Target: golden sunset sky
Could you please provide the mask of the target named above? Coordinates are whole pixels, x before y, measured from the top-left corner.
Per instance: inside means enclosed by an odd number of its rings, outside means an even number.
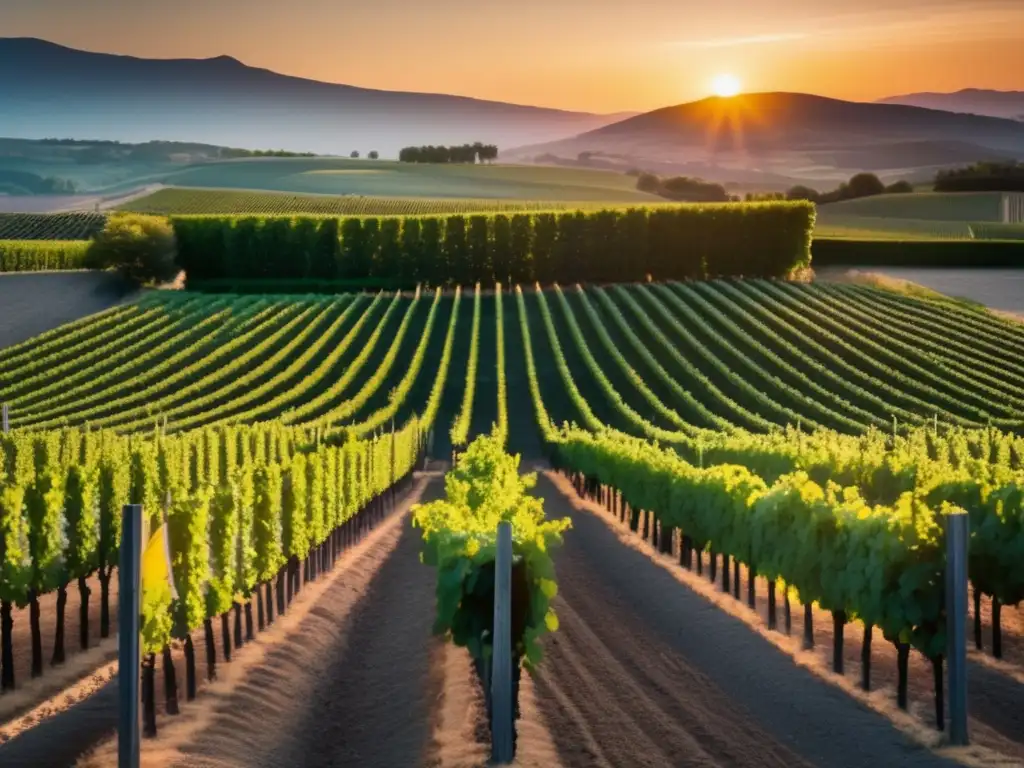
[[[967,87],[1024,90],[1024,0],[730,0],[714,3],[690,0],[327,0],[185,0],[178,2],[139,0],[1,0],[0,36],[35,36],[76,48],[157,58],[197,58],[228,54],[246,63],[297,76],[375,88],[450,93],[511,102],[601,112],[654,109],[708,96],[716,74],[733,73],[747,91],[800,91],[853,100],[867,100],[914,91],[949,91]]]

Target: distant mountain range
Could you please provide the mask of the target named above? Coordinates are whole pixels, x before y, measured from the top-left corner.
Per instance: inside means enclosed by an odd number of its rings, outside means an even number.
[[[860,171],[873,171],[888,177],[927,179],[936,168],[985,160],[1001,160],[1024,157],[1024,123],[993,117],[960,114],[902,105],[850,102],[798,93],[758,93],[729,98],[716,97],[656,110],[567,139],[510,150],[502,156],[524,159],[538,156],[576,158],[582,153],[594,153],[591,161],[611,157],[623,164],[655,171],[683,173],[721,181],[776,184],[803,181],[826,184]]]
[[[68,137],[143,142],[155,139],[178,140],[257,149],[285,149],[337,154],[375,150],[392,157],[403,145],[456,144],[479,141],[505,147],[553,140],[612,123],[628,115],[599,115],[526,106],[447,95],[384,91],[296,78],[248,66],[232,58],[161,60],[79,51],[34,38],[0,38],[0,136],[23,138]]]
[[[951,93],[921,92],[879,99],[879,103],[899,104],[953,112],[992,116],[1024,121],[1024,91],[1006,91],[975,89],[966,89]]]
[[[384,91],[296,78],[248,66],[232,58],[158,60],[80,51],[33,38],[0,38],[0,136],[23,138],[64,137],[143,142],[159,139],[258,149],[284,149],[334,154],[375,151],[392,158],[403,145],[478,142],[498,144],[502,159],[548,162],[623,170],[634,168],[772,188],[802,182],[826,186],[859,171],[874,171],[887,178],[929,179],[938,168],[980,161],[1024,158],[1024,123],[1006,118],[1024,115],[1023,93],[973,90],[950,94],[917,94],[860,104],[798,93],[757,93],[726,99],[716,97],[639,114],[597,115],[447,95]]]

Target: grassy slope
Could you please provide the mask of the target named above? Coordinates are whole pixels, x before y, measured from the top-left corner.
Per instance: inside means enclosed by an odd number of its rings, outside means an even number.
[[[659,199],[635,190],[634,178],[604,171],[538,166],[453,166],[403,164],[395,162],[325,158],[298,158],[294,159],[259,159],[223,162],[192,166],[167,175],[164,181],[177,186],[263,190],[304,194],[362,195],[420,197],[503,198],[523,198],[537,200],[599,200],[648,201]]]
[[[887,194],[819,206],[816,233],[818,237],[860,239],[937,240],[960,239],[1024,239],[1024,224],[1003,224],[1003,193],[951,193],[917,192],[912,194]]]

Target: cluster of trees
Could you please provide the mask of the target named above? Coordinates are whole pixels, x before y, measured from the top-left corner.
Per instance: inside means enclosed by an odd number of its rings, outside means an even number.
[[[493,162],[498,156],[498,147],[494,145],[486,145],[480,142],[458,146],[432,146],[406,147],[400,150],[399,157],[399,162],[420,163],[468,163],[485,162]]]
[[[913,187],[908,181],[899,181],[886,186],[874,173],[860,173],[853,176],[834,190],[822,193],[808,186],[798,185],[793,187],[784,194],[787,200],[806,200],[819,204],[823,204],[872,196],[882,194],[900,194],[913,192]]]
[[[809,263],[813,207],[805,202],[740,204],[731,208],[697,205],[652,209],[638,208],[584,212],[353,218],[340,219],[228,217],[181,217],[173,219],[181,268],[186,271],[190,287],[208,281],[343,281],[383,287],[462,285],[489,283],[615,282],[733,276],[783,277]]]
[[[316,157],[316,154],[311,152],[295,152],[283,150],[231,150],[232,157]]]
[[[763,192],[747,193],[742,199],[746,202],[796,201],[803,200],[823,204],[887,193],[913,193],[913,186],[908,182],[902,180],[886,186],[874,173],[858,173],[835,189],[827,192],[820,192],[806,185],[797,185],[784,192]],[[738,202],[742,198],[729,192],[724,185],[693,177],[682,176],[662,178],[654,174],[634,169],[626,173],[636,177],[638,190],[658,195],[674,201],[687,202]],[[1024,186],[1024,165],[1019,165],[1020,183]]]
[[[981,162],[962,168],[939,171],[936,176],[933,190],[943,192],[978,191],[1024,192],[1024,163],[1010,161],[1006,162]]]
[[[722,185],[694,177],[680,176],[663,179],[653,173],[639,173],[636,186],[638,190],[658,195],[674,201],[697,202],[730,202],[738,199],[728,193]]]
[[[7,169],[0,169],[0,193],[4,193],[16,195],[64,195],[73,194],[78,191],[78,186],[73,180],[57,177],[44,177],[34,173],[23,171]]]
[[[170,222],[163,217],[135,214],[116,214],[109,217],[103,229],[95,235],[85,254],[85,266],[89,268],[118,271],[126,279],[137,284],[158,284],[173,280],[178,275],[176,236]]]

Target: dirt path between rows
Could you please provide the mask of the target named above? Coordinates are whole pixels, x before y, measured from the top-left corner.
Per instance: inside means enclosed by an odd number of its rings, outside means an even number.
[[[302,628],[300,635],[268,655],[267,662],[252,674],[232,702],[225,702],[224,712],[233,710],[258,726],[263,736],[274,734],[274,743],[263,746],[246,738],[250,749],[239,749],[239,729],[232,728],[230,734],[215,726],[192,747],[199,754],[219,754],[218,743],[228,745],[241,766],[391,766],[420,764],[430,733],[431,714],[439,692],[437,679],[431,679],[432,625],[434,614],[434,577],[418,560],[419,534],[404,515],[355,568],[350,577],[341,580],[325,595]],[[434,481],[426,492],[427,500],[438,493],[441,481]]]
[[[537,484],[549,517],[570,514],[574,524],[555,560],[560,591],[556,601],[561,627],[545,641],[546,657],[535,681],[538,706],[555,741],[560,761],[564,766],[838,766],[868,765],[933,766],[953,764],[913,744],[884,719],[802,668],[756,633],[683,585],[643,553],[624,545],[608,524],[576,498],[567,496],[562,479],[544,474]]]
[[[466,768],[486,763],[486,730],[478,686],[474,685],[468,655],[433,636],[435,573],[419,562],[419,532],[411,527],[408,510],[412,503],[434,499],[444,491],[440,473],[419,479],[399,510],[354,551],[349,562],[293,625],[268,638],[256,658],[231,672],[227,678],[211,685],[182,715],[161,725],[161,738],[143,743],[142,766],[178,766],[182,768],[245,766],[438,766]],[[113,743],[107,743],[78,765],[104,767],[113,756]]]

